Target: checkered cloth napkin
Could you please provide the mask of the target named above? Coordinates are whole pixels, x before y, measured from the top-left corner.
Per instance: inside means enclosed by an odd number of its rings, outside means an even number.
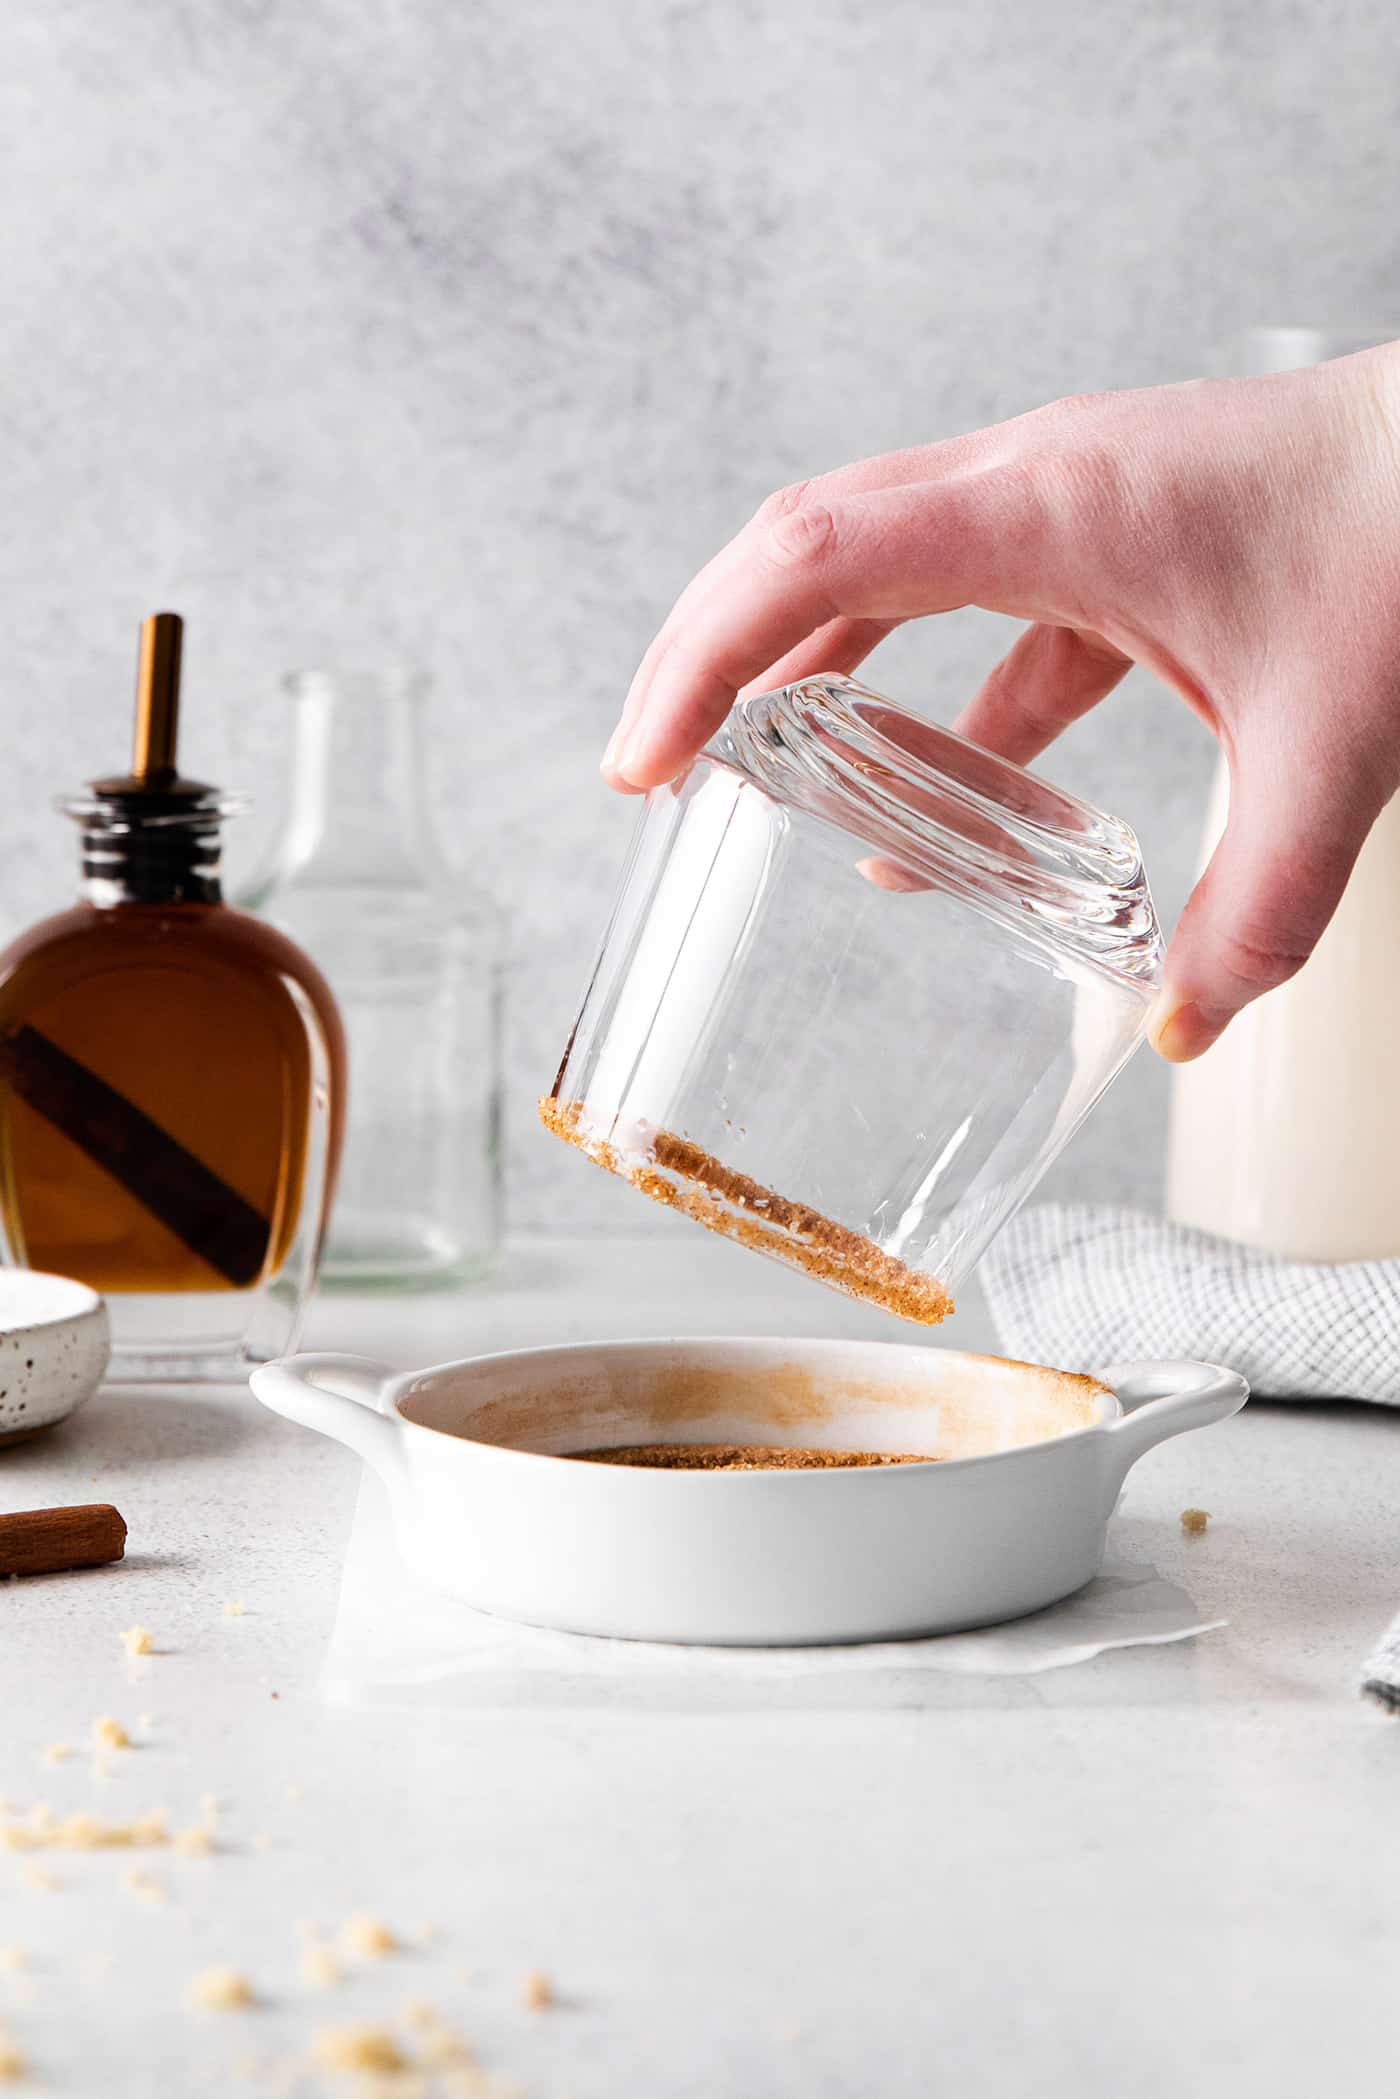
[[[1138,1358],[1189,1357],[1225,1363],[1247,1377],[1254,1393],[1272,1398],[1350,1398],[1400,1407],[1400,1259],[1332,1265],[1287,1261],[1175,1223],[1112,1207],[1049,1204],[1023,1211],[1004,1228],[983,1259],[980,1272],[1002,1347],[1012,1357],[1076,1367]],[[1400,1621],[1398,1617],[1363,1671],[1362,1690],[1400,1714]]]

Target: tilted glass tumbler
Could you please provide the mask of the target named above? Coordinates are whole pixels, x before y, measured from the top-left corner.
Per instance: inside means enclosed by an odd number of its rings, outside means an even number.
[[[682,779],[649,794],[607,933],[552,1092],[540,1105],[546,1126],[663,1204],[910,1319],[936,1322],[995,1232],[1023,1201],[1141,1039],[1160,970],[1161,938],[1134,834],[1114,819],[846,678],[824,675],[742,702]]]

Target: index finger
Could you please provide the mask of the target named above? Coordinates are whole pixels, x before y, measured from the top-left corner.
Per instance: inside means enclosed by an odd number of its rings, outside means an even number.
[[[620,777],[615,760],[643,709],[658,669],[679,634],[695,621],[708,598],[727,589],[772,524],[806,507],[880,489],[902,487],[934,480],[1005,455],[1008,426],[992,426],[918,447],[906,448],[852,462],[773,493],[738,533],[691,579],[649,646],[632,681],[619,722],[605,753],[602,770],[609,783],[625,789],[631,784]],[[819,662],[818,669],[853,669],[881,636],[879,622],[833,624],[837,660]],[[791,666],[771,657],[750,675],[774,685],[810,672],[810,636],[805,634]]]
[[[836,619],[895,622],[972,603],[1032,619],[1049,611],[1045,513],[1026,471],[989,468],[939,480],[805,502],[740,536],[709,586],[680,608],[609,766],[633,788],[652,787],[674,777],[723,721],[740,689],[822,626]]]

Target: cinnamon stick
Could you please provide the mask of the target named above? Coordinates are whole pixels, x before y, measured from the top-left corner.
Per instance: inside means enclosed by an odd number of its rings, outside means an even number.
[[[111,1563],[123,1557],[127,1526],[116,1508],[105,1503],[33,1510],[0,1515],[0,1575],[43,1573]]]

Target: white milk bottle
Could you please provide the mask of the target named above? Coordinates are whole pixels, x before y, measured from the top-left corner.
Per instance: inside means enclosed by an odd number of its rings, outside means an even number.
[[[1330,1262],[1400,1255],[1400,810],[1398,795],[1383,812],[1364,846],[1340,906],[1310,960],[1291,981],[1247,1008],[1201,1060],[1174,1070],[1168,1145],[1167,1208],[1172,1219],[1286,1256]],[[1228,808],[1228,773],[1222,760],[1216,771],[1202,865],[1222,832]]]

